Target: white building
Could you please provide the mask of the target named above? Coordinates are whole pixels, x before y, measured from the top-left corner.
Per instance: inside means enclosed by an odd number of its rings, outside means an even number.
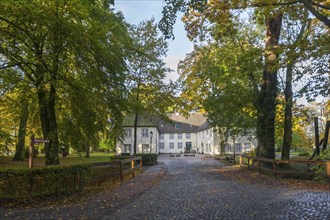
[[[186,151],[192,151],[199,153],[214,155],[215,154],[220,154],[220,139],[214,128],[208,123],[207,118],[200,114],[193,114],[188,119],[176,113],[168,115],[172,122],[173,123],[165,123],[159,120],[157,121],[140,116],[138,121],[137,132],[137,153],[182,153]],[[125,130],[125,134],[122,140],[117,142],[117,154],[126,153],[134,154],[134,119],[128,116],[123,126]],[[238,154],[250,151],[255,148],[256,145],[246,137],[240,137],[235,142],[235,153]],[[229,139],[226,146],[225,154],[234,154],[233,141]]]

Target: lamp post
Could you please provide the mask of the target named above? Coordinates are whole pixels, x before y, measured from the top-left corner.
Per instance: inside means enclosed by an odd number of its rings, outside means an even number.
[[[150,166],[151,164],[151,154],[152,146],[151,148],[152,142],[153,133],[154,132],[150,131],[150,149],[149,154]]]

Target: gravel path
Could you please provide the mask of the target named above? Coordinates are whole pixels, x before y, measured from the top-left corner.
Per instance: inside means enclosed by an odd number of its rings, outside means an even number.
[[[159,159],[159,165],[148,168],[143,174],[131,179],[113,191],[98,195],[83,204],[78,204],[65,207],[55,207],[21,210],[4,210],[0,209],[1,219],[90,219],[165,219],[247,219],[330,219],[330,192],[317,192],[268,187],[261,184],[256,185],[246,184],[240,181],[235,181],[220,173],[219,169],[227,169],[221,162],[199,155],[192,157],[169,157],[169,155],[161,155]]]

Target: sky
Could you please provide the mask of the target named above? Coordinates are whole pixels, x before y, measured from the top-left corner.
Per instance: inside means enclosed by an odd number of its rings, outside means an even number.
[[[148,20],[154,17],[157,23],[162,17],[162,9],[165,3],[161,0],[115,0],[115,5],[114,7],[116,11],[121,11],[124,15],[127,22],[131,24],[139,24],[143,20]],[[193,50],[193,45],[186,36],[186,32],[184,29],[184,25],[179,15],[177,21],[174,27],[174,31],[175,39],[168,41],[169,45],[169,50],[166,57],[164,59],[168,67],[175,71],[167,74],[167,80],[176,80],[178,77],[177,70],[177,66],[180,60],[184,59],[186,54]]]

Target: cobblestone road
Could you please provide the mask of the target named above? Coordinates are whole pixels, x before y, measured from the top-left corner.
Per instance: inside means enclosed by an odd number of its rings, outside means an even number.
[[[241,184],[227,179],[216,171],[223,165],[217,161],[200,156],[192,157],[179,157],[171,158],[167,155],[160,158],[167,170],[167,174],[166,179],[131,203],[120,209],[116,213],[104,217],[104,219],[203,219],[325,219],[330,220],[330,193],[326,192],[320,193],[301,191],[292,192],[285,189],[272,190],[265,188],[256,187],[252,185]]]
[[[226,169],[221,162],[199,155],[195,157],[169,157],[169,155],[162,155],[159,159],[160,164],[149,168],[141,175],[124,183],[114,191],[99,195],[83,204],[66,207],[52,207],[29,210],[12,210],[8,213],[2,213],[1,219],[47,219],[51,217],[55,219],[107,219],[130,220],[155,219],[159,220],[180,219],[278,219],[330,219],[330,192],[295,191],[291,189],[271,188],[261,184],[257,186],[232,180],[219,172],[219,169]],[[156,184],[150,184],[152,178],[159,178]],[[158,175],[165,170],[167,175]]]

